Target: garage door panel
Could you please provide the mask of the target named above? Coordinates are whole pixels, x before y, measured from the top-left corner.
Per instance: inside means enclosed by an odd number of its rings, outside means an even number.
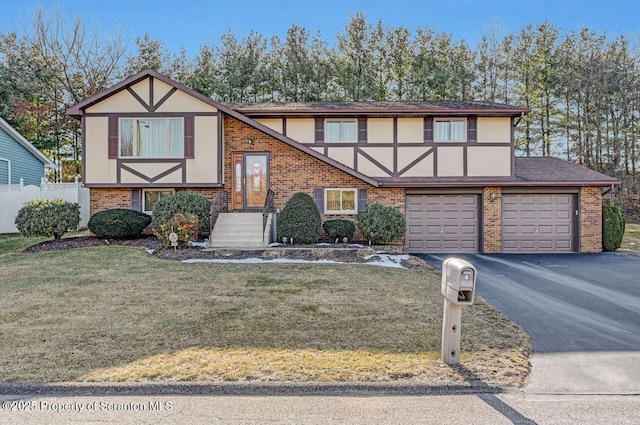
[[[413,252],[477,252],[479,244],[479,228],[478,195],[407,195],[407,227],[409,231],[407,237],[407,247]],[[417,214],[418,210],[425,214]]]
[[[503,252],[572,252],[574,248],[574,195],[568,194],[504,194],[503,199],[502,230],[503,244]]]
[[[550,210],[542,210],[538,212],[538,217],[543,220],[551,219],[551,221],[554,217],[554,212]]]

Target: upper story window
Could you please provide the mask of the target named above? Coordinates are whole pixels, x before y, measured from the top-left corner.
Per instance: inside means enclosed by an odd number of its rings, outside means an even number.
[[[435,119],[435,142],[465,142],[467,138],[466,131],[466,119]]]
[[[184,122],[182,118],[122,118],[120,122],[119,145],[120,157],[160,158],[173,157],[182,157],[184,148]]]
[[[354,120],[325,120],[325,142],[357,142],[357,120],[353,119]]]

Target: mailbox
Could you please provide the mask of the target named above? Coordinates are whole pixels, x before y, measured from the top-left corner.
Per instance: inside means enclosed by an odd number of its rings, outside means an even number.
[[[465,260],[458,258],[448,258],[443,262],[441,288],[445,299],[454,304],[461,305],[473,305],[477,272],[474,266]]]

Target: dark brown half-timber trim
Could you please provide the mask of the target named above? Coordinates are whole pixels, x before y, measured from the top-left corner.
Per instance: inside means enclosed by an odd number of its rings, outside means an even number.
[[[151,112],[151,107],[130,87],[125,88],[148,112]]]
[[[92,184],[88,183],[83,185],[88,188],[221,188],[224,186],[219,183],[171,183],[170,184],[166,183],[155,184],[145,183],[131,183],[121,184],[107,183],[109,184],[97,183]]]
[[[121,178],[121,171],[124,170],[144,180],[149,183],[153,183],[162,178],[176,171],[181,169],[183,170],[182,177],[182,183],[186,183],[184,170],[186,169],[185,164],[185,160],[177,160],[151,159],[144,161],[136,160],[138,161],[125,160],[119,159],[117,165],[117,176],[116,180],[118,185],[127,185],[129,183],[123,184]],[[127,163],[174,163],[177,164],[155,176],[148,176],[128,166]]]
[[[154,76],[151,75],[149,78],[149,104],[153,109],[154,101],[154,92],[155,80]]]
[[[356,157],[357,159],[357,154],[361,155],[388,174],[390,175],[388,176],[393,176],[393,172],[394,171],[390,170],[378,161],[365,152],[358,148],[356,148],[356,153],[357,151]]]
[[[223,182],[223,175],[224,167],[223,160],[224,162],[223,151],[223,147],[224,141],[223,134],[224,120],[222,112],[218,110],[218,118],[217,141],[217,154],[218,152],[217,158],[218,174],[217,176],[218,182]]]
[[[467,146],[463,146],[463,176],[466,177],[468,176],[468,151]]]
[[[287,119],[288,118],[284,117],[282,119],[282,134],[286,136],[287,134]]]
[[[399,177],[401,176],[419,163],[426,158],[431,154],[434,153],[434,148],[430,148],[432,149],[429,149],[424,153],[419,156],[413,161],[397,173]],[[435,174],[435,168],[434,170],[434,176]]]
[[[393,153],[393,175],[395,178],[398,174],[398,148],[399,150],[398,143],[398,117],[393,117],[393,142],[394,146]]]
[[[186,159],[194,159],[194,116],[184,116],[184,155]]]
[[[177,91],[177,87],[172,87],[172,89],[168,92],[155,104],[154,104],[152,108],[153,112],[157,111],[158,108],[168,99]]]
[[[118,159],[118,118],[111,116],[108,120],[108,159]],[[83,130],[83,138],[85,134]]]

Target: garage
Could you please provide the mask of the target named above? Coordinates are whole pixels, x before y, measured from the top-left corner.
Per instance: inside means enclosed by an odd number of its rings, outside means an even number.
[[[479,252],[479,196],[474,194],[446,195],[406,195],[407,226],[406,243],[409,252]]]
[[[503,194],[502,201],[502,251],[508,253],[575,252],[575,195],[571,194]]]

